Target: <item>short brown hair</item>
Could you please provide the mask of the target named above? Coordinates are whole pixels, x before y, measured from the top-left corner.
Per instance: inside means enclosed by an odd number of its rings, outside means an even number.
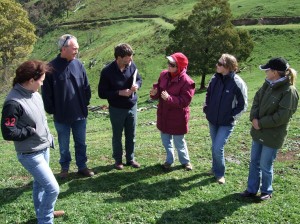
[[[18,83],[20,83],[20,84],[30,80],[32,78],[35,80],[37,80],[44,74],[48,71],[50,70],[50,68],[47,63],[42,61],[36,60],[30,60],[22,63],[16,70],[16,75],[14,79],[13,80],[13,86]]]
[[[119,56],[122,58],[126,56],[130,56],[134,54],[132,47],[129,44],[123,43],[120,44],[115,47],[114,55],[117,60],[118,55]]]

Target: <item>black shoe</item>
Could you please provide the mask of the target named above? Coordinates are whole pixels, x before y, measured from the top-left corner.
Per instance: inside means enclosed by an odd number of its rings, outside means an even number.
[[[162,163],[162,168],[165,170],[170,170],[171,168],[171,164],[170,164],[166,162],[163,164]]]
[[[240,196],[245,197],[255,197],[256,195],[256,193],[251,193],[246,190],[244,192],[240,193]]]
[[[262,193],[261,192],[260,199],[261,200],[267,200],[272,198],[272,194]]]

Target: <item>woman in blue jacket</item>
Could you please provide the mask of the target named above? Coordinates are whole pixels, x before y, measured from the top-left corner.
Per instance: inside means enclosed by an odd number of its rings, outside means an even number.
[[[213,76],[209,84],[207,91],[205,103],[203,110],[209,123],[210,134],[212,142],[212,167],[211,172],[216,178],[218,183],[223,184],[225,183],[225,170],[224,147],[229,137],[233,130],[237,120],[247,107],[247,87],[244,81],[236,73],[238,66],[237,60],[234,56],[227,54],[223,54],[218,61],[216,65],[216,72]]]

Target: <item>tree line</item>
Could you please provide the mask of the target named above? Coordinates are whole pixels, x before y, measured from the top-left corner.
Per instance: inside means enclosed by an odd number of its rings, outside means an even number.
[[[18,0],[22,5],[23,8],[27,11],[29,16],[29,20],[37,27],[37,33],[38,35],[42,35],[46,33],[47,32],[51,31],[52,25],[52,21],[55,21],[56,18],[60,18],[65,16],[68,17],[69,15],[69,11],[81,0],[40,0],[33,3],[29,0]]]

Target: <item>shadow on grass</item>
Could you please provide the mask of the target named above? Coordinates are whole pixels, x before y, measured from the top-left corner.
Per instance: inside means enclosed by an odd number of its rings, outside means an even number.
[[[22,223],[23,224],[36,224],[37,223],[37,219],[35,218],[28,220],[27,221]]]
[[[239,194],[234,193],[226,196],[222,198],[213,200],[206,202],[200,202],[196,203],[189,207],[183,209],[179,209],[166,211],[156,223],[158,224],[173,223],[218,223],[227,220],[223,220],[231,215],[241,207],[249,204],[254,202],[251,200],[241,200]],[[247,221],[247,217],[245,217],[245,222]]]
[[[125,202],[130,201],[135,199],[158,200],[167,200],[171,198],[179,197],[184,191],[188,191],[195,187],[199,187],[208,185],[215,182],[214,178],[208,177],[200,181],[196,180],[200,178],[208,175],[204,174],[196,174],[186,178],[175,178],[164,180],[159,181],[152,184],[141,182],[134,183],[124,188],[120,192],[120,197],[112,199],[106,200],[109,202]]]
[[[149,166],[135,170],[134,172],[132,167],[126,167],[121,171],[112,170],[112,166],[97,167],[92,169],[103,174],[99,177],[75,179],[70,180],[68,177],[67,181],[71,181],[68,184],[68,190],[60,193],[59,198],[63,198],[78,192],[84,192],[88,191],[97,192],[118,192],[121,196],[107,201],[108,202],[113,202],[115,201],[124,202],[140,198],[151,200],[163,200],[175,197],[182,193],[180,192],[189,190],[194,187],[207,185],[215,181],[213,178],[209,178],[199,181],[196,180],[202,176],[206,176],[206,174],[197,174],[184,178],[177,179],[168,176],[165,180],[155,181],[155,183],[150,183],[140,182],[146,179],[161,175],[166,175],[170,172],[165,172],[159,163],[158,165]],[[173,169],[174,171],[180,169],[179,166]]]
[[[6,204],[13,203],[11,202],[16,202],[20,196],[24,194],[24,192],[30,191],[32,194],[32,186],[33,182],[31,180],[30,182],[23,186],[14,188],[10,188],[0,189],[0,196],[1,200],[0,201],[0,207],[2,207]],[[36,218],[32,218],[32,216],[28,214],[28,215],[30,219],[24,222],[21,223],[24,224],[32,224],[37,223],[37,222]],[[8,223],[3,220],[1,220],[1,213],[0,215],[0,223]],[[11,211],[10,212],[11,214]],[[5,215],[4,216],[5,218]],[[4,222],[1,222],[2,221]]]
[[[33,182],[31,180],[29,183],[23,186],[14,188],[8,188],[0,189],[0,199],[1,197],[0,203],[0,207],[1,207],[6,204],[10,203],[14,201],[16,201],[17,198],[25,192],[30,191],[32,191],[32,186]]]

